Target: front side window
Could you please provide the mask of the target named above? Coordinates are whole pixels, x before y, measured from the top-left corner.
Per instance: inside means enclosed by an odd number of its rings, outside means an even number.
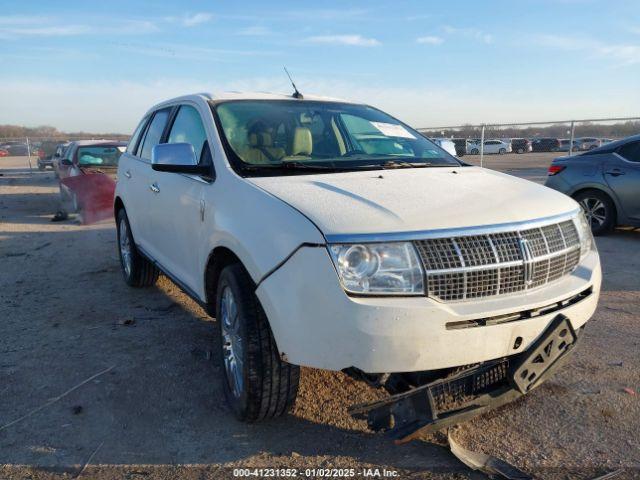
[[[456,159],[414,130],[373,107],[330,102],[287,100],[224,101],[213,105],[219,129],[234,168],[242,170],[292,169],[345,170],[353,169],[438,166],[461,166]]]
[[[78,166],[97,167],[117,167],[119,159],[122,154],[125,150],[125,146],[121,145],[103,145],[99,146],[80,146],[77,151]]]
[[[140,157],[145,160],[150,161],[153,147],[159,143],[166,125],[170,113],[170,109],[164,109],[156,112],[147,130],[140,153]]]
[[[192,145],[198,159],[202,162],[203,156],[203,150],[206,140],[206,133],[199,113],[194,107],[186,105],[182,105],[179,110],[172,125],[167,142],[170,143],[188,143]]]

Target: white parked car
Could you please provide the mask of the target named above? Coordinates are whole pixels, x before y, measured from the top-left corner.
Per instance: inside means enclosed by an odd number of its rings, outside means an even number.
[[[218,320],[218,348],[226,398],[239,419],[252,422],[282,414],[294,403],[301,366],[340,371],[388,390],[389,398],[351,408],[354,416],[369,417],[370,425],[402,440],[512,400],[537,387],[564,359],[597,306],[601,280],[599,258],[587,223],[577,203],[569,197],[539,185],[490,170],[464,165],[408,126],[370,106],[316,97],[295,98],[283,95],[237,94],[191,95],[156,104],[142,119],[120,161],[114,207],[120,259],[125,282],[134,287],[151,286],[162,271]]]
[[[484,140],[484,154],[502,154],[511,153],[512,149],[511,142],[507,142],[500,140],[496,139]]]

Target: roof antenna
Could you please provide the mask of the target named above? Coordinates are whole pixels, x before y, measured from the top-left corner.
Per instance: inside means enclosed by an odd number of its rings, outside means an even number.
[[[303,95],[299,92],[293,80],[286,67],[287,66],[283,66],[284,70],[288,77],[294,89],[294,93],[293,93],[292,97],[298,99],[304,99]]]

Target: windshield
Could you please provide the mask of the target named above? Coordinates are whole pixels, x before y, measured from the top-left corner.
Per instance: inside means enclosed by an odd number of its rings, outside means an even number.
[[[117,145],[105,145],[103,146],[93,146],[79,147],[77,152],[78,164],[82,166],[111,167],[117,167],[119,159],[126,147]]]
[[[371,107],[331,102],[305,101],[242,101],[223,102],[213,106],[233,165],[243,170],[263,170],[284,168],[342,170],[366,168],[381,168],[443,166],[461,166],[456,159],[414,130],[382,112]]]

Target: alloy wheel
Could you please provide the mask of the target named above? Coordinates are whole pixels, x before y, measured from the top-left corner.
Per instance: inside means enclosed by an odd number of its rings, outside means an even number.
[[[230,287],[226,286],[223,290],[222,294],[220,310],[221,319],[221,326],[223,345],[222,344],[224,365],[228,382],[234,397],[239,398],[243,390],[243,343],[240,331],[240,325],[239,314],[236,300]]]
[[[132,268],[132,253],[131,244],[128,232],[128,227],[127,223],[125,219],[121,219],[119,227],[119,242],[120,254],[123,268],[127,277],[131,276]]]
[[[599,228],[605,223],[607,211],[603,202],[596,198],[590,198],[588,197],[581,200],[580,204],[592,229]]]

